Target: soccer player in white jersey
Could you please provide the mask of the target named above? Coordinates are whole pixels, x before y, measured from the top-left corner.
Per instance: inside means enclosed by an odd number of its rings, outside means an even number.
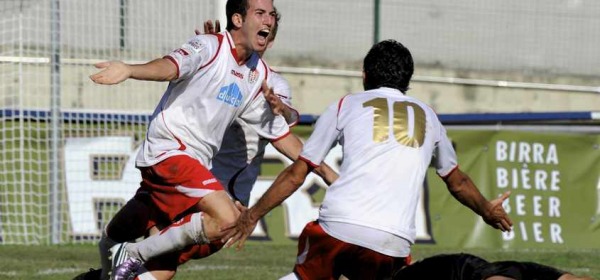
[[[213,163],[211,171],[234,199],[247,206],[249,202],[250,193],[259,174],[266,146],[271,141],[262,137],[249,127],[243,119],[236,119],[232,125],[227,129],[220,149],[213,159]],[[277,72],[272,71],[268,86],[274,90],[271,96],[266,97],[275,112],[284,117],[291,128],[299,122],[299,113],[292,106],[291,88],[287,80]],[[276,9],[276,20],[269,35],[267,48],[272,47],[278,30],[278,26],[281,15]],[[211,33],[220,32],[220,25],[217,19],[214,26],[210,20],[204,23],[204,33]],[[319,175],[329,184],[337,178],[335,171]],[[265,52],[258,52],[262,57]],[[332,175],[336,177],[330,178],[326,177]]]
[[[270,139],[280,139],[289,134],[289,128],[283,117],[274,115],[261,92],[270,90],[265,86],[271,75],[269,68],[256,52],[266,49],[268,35],[273,24],[275,12],[271,0],[228,0],[227,5],[228,31],[219,34],[195,36],[181,47],[163,58],[139,65],[132,65],[119,62],[104,62],[96,65],[101,71],[90,77],[97,84],[117,84],[129,78],[143,80],[170,81],[168,88],[155,110],[136,163],[142,174],[142,183],[135,196],[113,217],[106,230],[107,237],[118,242],[132,239],[142,235],[155,224],[180,220],[158,234],[138,243],[131,243],[123,248],[131,255],[112,275],[112,279],[127,279],[146,260],[162,253],[179,250],[190,244],[206,244],[223,236],[221,228],[234,222],[240,213],[219,182],[210,172],[211,160],[221,143],[224,132],[235,118],[243,119],[263,137]]]
[[[226,189],[234,200],[238,201],[247,206],[249,202],[250,193],[258,176],[265,149],[270,140],[262,137],[257,133],[242,119],[238,118],[226,131],[219,151],[213,159],[211,171]],[[175,274],[177,266],[183,264],[192,259],[198,259],[206,257],[220,250],[224,243],[216,241],[208,244],[189,246],[180,251],[173,254],[167,254],[150,260],[141,271],[140,279],[150,278],[150,273],[154,279],[162,280],[171,279]],[[266,97],[274,111],[284,117],[290,127],[298,122],[299,114],[291,105],[292,96],[289,84],[285,78],[276,72],[271,72],[271,78],[268,85],[273,89]],[[317,172],[329,185],[337,178],[337,174],[330,167],[326,166]],[[268,49],[272,46],[277,33],[280,16],[279,12],[276,12],[276,19],[268,38]],[[215,21],[215,26],[210,20],[204,23],[204,34],[221,32],[219,21]],[[282,152],[293,160],[297,158],[300,151]],[[275,141],[274,146],[278,149],[283,149]],[[259,51],[259,56],[263,56],[264,52]],[[298,137],[291,134],[285,137]],[[198,36],[201,31],[195,31]]]
[[[512,223],[501,205],[509,193],[491,201],[486,200],[466,174],[458,168],[456,155],[443,127],[433,110],[422,102],[405,94],[413,71],[413,62],[410,52],[401,44],[393,40],[386,40],[374,45],[364,59],[363,74],[364,92],[350,94],[328,107],[318,120],[313,133],[305,144],[300,158],[282,172],[256,205],[242,212],[236,224],[224,239],[239,243],[238,248],[242,247],[246,239],[255,227],[258,220],[295,191],[303,182],[308,172],[321,164],[334,143],[339,142],[343,147],[343,161],[340,171],[340,176],[327,190],[319,212],[318,220],[307,224],[299,238],[297,262],[292,273],[283,279],[338,279],[342,274],[350,279],[386,279],[406,264],[406,259],[415,240],[415,215],[421,187],[428,167],[432,163],[454,197],[482,217],[487,224],[503,231],[510,230]]]

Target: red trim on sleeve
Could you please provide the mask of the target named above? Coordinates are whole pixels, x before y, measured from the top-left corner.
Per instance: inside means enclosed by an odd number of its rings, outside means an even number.
[[[289,131],[283,135],[276,138],[270,140],[270,142],[275,142],[280,140],[286,137],[290,134],[291,134],[291,131]]]
[[[444,176],[441,176],[439,173],[438,176],[439,176],[443,179],[444,179],[448,178],[451,174],[457,170],[458,170],[459,166],[460,165],[456,165],[453,169]]]
[[[344,100],[347,97],[345,96],[343,97],[339,100],[338,105],[337,115],[338,117],[341,110],[342,104]]]
[[[176,78],[174,79],[178,79],[180,75],[180,68],[178,63],[176,59],[169,55],[162,57],[172,62],[176,67],[177,71]]]
[[[305,158],[301,156],[300,157],[299,155],[298,160],[301,160],[305,162],[313,168],[317,168],[321,165],[317,164],[316,164]]]
[[[216,34],[210,34],[208,35],[213,35],[217,37],[218,43],[217,51],[213,57],[205,64],[201,66],[200,67],[198,70],[202,69],[209,65],[210,64],[215,61],[216,58],[220,52],[222,43],[223,35],[218,33]]]
[[[284,103],[284,105],[288,107],[288,108],[294,112],[296,119],[293,123],[290,124],[288,123],[289,128],[290,127],[292,127],[298,124],[299,122],[299,120],[300,116],[298,111],[294,108]]]

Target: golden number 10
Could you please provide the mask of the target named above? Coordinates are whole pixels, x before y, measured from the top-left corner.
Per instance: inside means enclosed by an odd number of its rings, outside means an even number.
[[[392,102],[393,114],[391,123],[390,118],[388,100],[384,98],[377,98],[363,103],[363,107],[372,107],[374,111],[373,128],[373,141],[378,143],[387,141],[390,137],[390,125],[392,128],[393,135],[397,143],[407,146],[416,148],[422,146],[424,140],[426,127],[426,118],[425,113],[421,107],[413,103],[407,102]]]

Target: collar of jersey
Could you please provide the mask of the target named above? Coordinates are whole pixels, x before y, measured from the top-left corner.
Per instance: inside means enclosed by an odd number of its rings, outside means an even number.
[[[226,33],[226,37],[230,46],[230,49],[231,53],[236,61],[238,65],[244,65],[242,64],[246,61],[240,61],[240,60],[238,56],[236,48],[230,33],[228,32],[224,32]]]

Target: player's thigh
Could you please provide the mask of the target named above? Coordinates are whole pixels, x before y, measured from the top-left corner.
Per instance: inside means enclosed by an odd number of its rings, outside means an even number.
[[[147,193],[153,204],[162,213],[167,216],[169,221],[173,221],[177,220],[190,211],[194,207],[198,206],[201,201],[214,192],[224,192],[223,187],[209,170],[198,161],[188,156],[182,155],[178,155],[166,159],[161,162],[150,167],[146,167],[140,168],[142,175],[142,182],[138,193]]]
[[[106,230],[108,237],[117,242],[124,242],[133,240],[144,235],[148,226],[150,218],[149,218],[151,210],[149,206],[143,201],[135,197],[130,200],[116,213],[107,226]]]
[[[317,222],[312,222],[306,225],[299,239],[297,262],[293,271],[302,279],[338,279],[342,274],[350,279],[382,279],[391,278],[393,273],[406,265],[406,258],[391,257],[363,247],[341,241],[327,234]]]
[[[335,260],[334,266],[344,275],[350,279],[391,279],[394,274],[402,268],[407,265],[406,258],[400,257],[394,257],[382,254],[367,248],[352,244],[348,244],[340,253]]]
[[[294,268],[294,272],[299,278],[304,280],[311,279],[339,279],[341,272],[335,265],[335,260],[339,253],[344,249],[345,243],[334,238],[326,234],[317,222],[311,222],[306,225],[301,234],[298,241],[298,249],[297,260]]]

